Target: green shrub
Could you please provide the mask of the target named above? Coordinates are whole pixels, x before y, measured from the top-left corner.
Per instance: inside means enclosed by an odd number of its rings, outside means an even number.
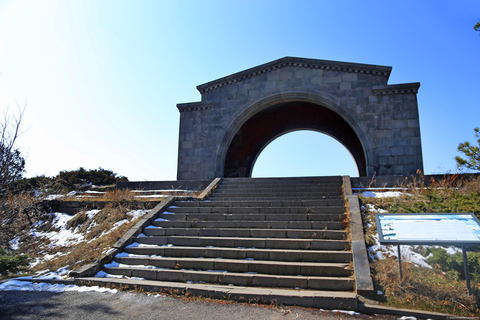
[[[14,273],[14,274],[19,272],[28,270],[28,264],[32,259],[30,256],[8,252],[1,248],[0,249],[0,274],[5,276],[10,273]]]
[[[114,184],[119,181],[129,181],[126,177],[121,176],[117,176],[113,171],[100,168],[99,169],[85,170],[82,166],[78,170],[70,171],[62,171],[54,178],[61,181],[65,185],[68,190],[74,190],[77,186],[82,185],[86,185],[90,184],[97,185],[109,185]]]
[[[439,269],[444,272],[445,272],[451,276],[455,279],[459,280],[464,280],[465,276],[463,258],[462,252],[458,252],[454,254],[448,254],[445,249],[438,247],[428,249],[431,255],[427,258],[427,262],[432,266]],[[480,281],[480,252],[474,252],[467,252],[467,262],[470,276],[476,282]]]
[[[57,175],[53,177],[47,177],[43,175],[30,178],[26,178],[15,181],[13,192],[35,192],[33,191],[52,193],[59,193],[71,191],[87,185],[111,185],[121,181],[129,181],[126,177],[118,175],[112,171],[100,168],[96,169],[87,170],[81,167],[79,169],[70,171],[62,171]]]

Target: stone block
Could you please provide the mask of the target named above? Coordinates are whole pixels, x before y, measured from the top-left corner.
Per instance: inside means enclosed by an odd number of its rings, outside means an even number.
[[[390,153],[392,155],[397,156],[401,156],[405,154],[405,150],[404,147],[392,147]]]

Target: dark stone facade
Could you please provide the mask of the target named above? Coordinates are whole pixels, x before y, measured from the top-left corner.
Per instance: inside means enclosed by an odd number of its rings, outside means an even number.
[[[420,83],[391,85],[387,84],[392,67],[299,58],[287,57],[198,86],[203,98],[201,102],[177,104],[180,114],[180,128],[177,179],[211,179],[215,177],[250,177],[256,159],[265,146],[279,136],[288,132],[305,129],[318,131],[330,135],[344,145],[354,157],[361,176],[414,174],[423,167],[417,100],[416,96]]]

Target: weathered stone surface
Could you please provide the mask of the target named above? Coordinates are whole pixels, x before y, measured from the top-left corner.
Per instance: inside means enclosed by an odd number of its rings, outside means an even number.
[[[309,129],[332,135],[350,151],[356,162],[361,176],[411,174],[423,169],[417,102],[416,96],[420,83],[387,85],[391,67],[353,63],[286,57],[196,87],[202,95],[201,102],[179,104],[180,125],[177,179],[212,179],[216,177],[250,177],[257,156],[267,144],[282,134],[296,130]]]

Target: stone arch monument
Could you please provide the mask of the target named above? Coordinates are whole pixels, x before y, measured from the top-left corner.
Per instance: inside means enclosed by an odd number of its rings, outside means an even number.
[[[281,135],[292,131],[306,129],[324,133],[334,138],[347,148],[356,162],[360,176],[414,174],[423,167],[417,100],[416,96],[420,83],[414,83],[391,85],[387,84],[392,67],[301,58],[285,57],[196,87],[202,95],[201,102],[177,104],[180,114],[180,127],[177,180],[199,179],[211,179],[217,177],[250,177],[255,161],[265,146]]]

